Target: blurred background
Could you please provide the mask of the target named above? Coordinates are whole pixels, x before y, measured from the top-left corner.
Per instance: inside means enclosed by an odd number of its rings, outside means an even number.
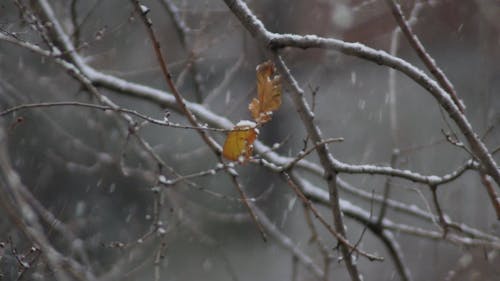
[[[1,118],[7,131],[10,159],[23,182],[40,202],[82,240],[90,266],[101,280],[155,280],[154,263],[159,261],[162,280],[316,280],[312,274],[296,262],[289,251],[272,240],[265,244],[238,198],[238,193],[225,173],[219,172],[164,188],[154,180],[160,174],[173,178],[216,168],[218,160],[194,130],[145,125],[138,132],[168,166],[160,171],[141,146],[139,140],[127,134],[127,124],[109,112],[75,107],[56,107],[20,111]],[[441,110],[431,95],[413,81],[398,73],[394,74],[394,91],[390,90],[389,68],[327,50],[303,50],[287,48],[281,52],[314,108],[317,123],[326,137],[342,137],[345,141],[330,146],[336,158],[347,163],[389,165],[393,149],[401,150],[396,166],[428,175],[441,175],[451,172],[470,158],[467,152],[448,143],[443,132],[458,131]],[[246,107],[256,93],[255,67],[267,59],[265,52],[245,30],[222,1],[188,0],[152,0],[142,2],[151,9],[149,13],[174,80],[183,96],[236,123],[251,116]],[[421,1],[412,26],[428,52],[447,75],[466,106],[466,113],[476,133],[482,137],[491,152],[500,145],[500,2],[488,0],[460,1]],[[168,92],[145,29],[129,1],[113,0],[67,1],[51,0],[50,4],[84,61],[99,71]],[[392,42],[395,54],[420,68],[425,68],[403,36],[392,35],[397,25],[384,0],[255,0],[246,2],[271,32],[313,34],[361,43],[390,52]],[[4,41],[0,41],[0,110],[19,104],[52,101],[96,102],[76,80],[51,60]],[[464,247],[440,240],[395,233],[414,280],[496,280],[500,274],[498,253],[486,248]],[[321,267],[323,261],[306,222],[302,205],[281,177],[258,165],[248,164],[236,167],[247,194],[272,222]],[[453,219],[498,237],[500,226],[477,173],[469,171],[452,183],[440,186],[438,194],[443,210]],[[294,156],[302,150],[307,135],[284,86],[283,106],[260,131],[259,140],[285,156]],[[1,1],[0,6],[0,31],[45,48],[44,42],[23,17],[15,1]],[[6,280],[16,280],[10,247],[26,253],[32,246],[0,209],[0,240],[6,248],[0,261]],[[167,109],[171,114],[168,120],[188,125],[185,117],[155,102],[101,87],[99,91],[121,106],[161,119]],[[431,194],[424,186],[395,178],[390,197],[428,211]],[[359,266],[366,280],[400,280],[391,261],[372,262],[360,257]],[[367,175],[340,175],[343,179],[367,192],[382,193],[386,177]],[[387,216],[392,220],[415,226],[437,230],[435,225],[389,209]],[[360,244],[364,250],[388,257],[383,244],[367,231]],[[69,255],[73,246],[46,224],[46,232],[54,246]],[[329,280],[348,280],[344,265],[335,260],[330,265]],[[368,211],[379,206],[342,190],[341,197]],[[42,265],[29,270],[25,280],[53,280]],[[348,238],[356,242],[365,227],[347,217]],[[335,248],[336,242],[318,223],[318,230],[327,248]],[[319,176],[301,172],[302,176],[326,191],[325,183]],[[410,15],[417,4],[413,1],[400,1],[405,14]],[[19,1],[35,14],[40,12],[28,1]],[[319,208],[323,215],[331,221],[329,209]],[[225,134],[211,133],[221,144]],[[314,154],[306,159],[319,162]],[[498,151],[494,156],[497,163],[500,159]],[[340,254],[332,249],[334,259]]]

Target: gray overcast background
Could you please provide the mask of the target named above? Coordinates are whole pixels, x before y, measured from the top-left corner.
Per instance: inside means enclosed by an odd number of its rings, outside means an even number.
[[[118,155],[124,150],[126,163],[133,167],[155,170],[141,161],[132,145],[126,145],[113,118],[99,111],[69,107],[20,112],[24,119],[9,136],[9,150],[12,160],[25,183],[43,204],[83,239],[97,273],[108,272],[119,258],[141,255],[145,257],[120,270],[126,275],[119,280],[153,280],[152,262],[157,244],[148,244],[139,251],[111,247],[112,242],[132,243],[148,230],[153,212],[151,184],[134,177],[124,177],[114,164],[90,170],[97,160],[73,140],[78,138],[90,150]],[[429,93],[402,75],[396,73],[397,113],[396,144],[391,131],[388,80],[388,68],[332,51],[285,49],[284,54],[311,102],[311,90],[317,88],[315,113],[325,137],[344,137],[344,142],[330,146],[334,155],[346,163],[388,164],[395,145],[401,149],[420,147],[400,156],[399,167],[426,174],[443,175],[461,165],[468,157],[466,152],[447,143],[441,130],[449,130],[435,101]],[[179,14],[191,31],[185,39],[187,51],[160,1],[145,1],[173,75],[185,99],[204,102],[207,108],[234,121],[251,118],[246,107],[255,92],[255,66],[266,59],[263,52],[221,1],[175,0]],[[275,243],[263,243],[250,220],[225,219],[224,214],[246,214],[240,203],[213,197],[182,184],[168,198],[163,217],[168,232],[167,246],[162,264],[162,280],[292,280],[292,257]],[[500,146],[500,3],[488,0],[450,1],[426,3],[418,17],[414,30],[430,53],[448,76],[467,107],[467,116],[480,136],[491,126],[496,126],[484,140],[490,149]],[[134,15],[130,1],[117,0],[95,1],[78,1],[74,9],[80,22],[80,53],[89,64],[104,72],[161,89],[167,90],[142,24]],[[272,32],[314,34],[357,42],[388,51],[395,22],[384,1],[271,0],[246,2]],[[55,64],[19,47],[0,41],[0,109],[22,103],[73,100],[92,102],[77,82]],[[497,280],[500,273],[498,256],[488,261],[481,249],[462,249],[448,243],[396,234],[415,280],[442,280],[465,259],[473,259],[456,280]],[[321,265],[321,258],[314,245],[308,243],[310,234],[305,222],[301,204],[279,177],[257,166],[245,165],[238,170],[248,193],[279,227]],[[140,132],[170,166],[183,175],[216,167],[216,160],[194,131],[148,125]],[[498,236],[500,228],[478,176],[470,171],[456,182],[440,187],[439,194],[443,209],[454,219]],[[259,139],[270,146],[289,139],[277,152],[292,156],[301,151],[306,134],[285,88],[282,107],[262,130]],[[38,36],[22,21],[12,1],[2,0],[0,4],[0,28],[17,33],[21,39],[44,45]],[[407,181],[395,180],[392,197],[427,210],[422,197],[431,198],[427,189]],[[399,280],[391,262],[377,263],[361,258],[358,262],[366,280]],[[119,104],[160,119],[164,110],[152,103],[105,90],[101,91]],[[227,176],[222,174],[193,180],[203,188],[238,197]],[[344,175],[345,179],[369,192],[382,192],[385,177]],[[66,30],[72,30],[70,1],[50,1]],[[11,236],[21,249],[28,246],[8,220],[0,219],[0,242]],[[382,244],[368,232],[360,243],[364,250],[386,254]],[[425,69],[402,36],[397,55]],[[197,58],[195,65],[200,85],[198,90],[190,72],[185,70],[191,51]],[[348,280],[342,263],[332,262],[331,280]],[[347,219],[351,241],[359,237],[364,226]],[[389,210],[392,219],[418,226],[420,222]],[[369,210],[371,204],[343,192],[342,197]],[[299,280],[314,280],[304,268],[299,268]],[[79,163],[90,167],[86,172],[71,169],[70,163]],[[335,247],[335,242],[321,228],[321,234],[329,247]],[[234,77],[221,87],[225,75],[235,67]],[[187,124],[182,116],[172,112],[170,120]],[[401,1],[407,14],[413,1]],[[323,187],[322,179],[311,177],[312,181]],[[8,126],[14,119],[8,116],[3,122]],[[224,134],[215,134],[218,141],[223,142]],[[330,220],[329,210],[321,209]]]

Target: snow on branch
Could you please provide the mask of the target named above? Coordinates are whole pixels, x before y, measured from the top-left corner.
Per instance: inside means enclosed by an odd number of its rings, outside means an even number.
[[[376,50],[360,43],[351,43],[340,40],[312,35],[279,34],[268,31],[260,20],[255,16],[244,2],[240,0],[225,0],[225,2],[234,14],[251,34],[264,45],[271,50],[276,50],[287,47],[292,47],[305,49],[312,48],[319,48],[336,50],[344,54],[361,58],[375,63],[393,68],[401,72],[413,80],[431,94],[454,122],[467,140],[472,151],[479,160],[482,167],[494,180],[499,188],[500,186],[500,170],[496,162],[481,139],[474,131],[469,121],[466,116],[460,109],[450,96],[437,82],[432,79],[424,72],[403,59],[393,56],[382,50]]]

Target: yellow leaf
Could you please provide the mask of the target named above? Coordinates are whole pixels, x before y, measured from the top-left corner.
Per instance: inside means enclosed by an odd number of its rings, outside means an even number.
[[[281,92],[282,94],[281,78],[279,75],[275,75],[275,66],[271,61],[267,61],[261,64],[256,67],[257,75],[257,91],[258,97],[253,99],[249,105],[249,109],[253,118],[257,123],[262,124],[267,122],[271,119],[273,112],[279,108],[281,104]]]
[[[251,156],[253,152],[253,144],[256,139],[258,134],[258,130],[255,123],[250,121],[240,121],[228,134],[223,147],[223,156],[227,159],[233,161],[238,161],[243,162],[248,160]]]

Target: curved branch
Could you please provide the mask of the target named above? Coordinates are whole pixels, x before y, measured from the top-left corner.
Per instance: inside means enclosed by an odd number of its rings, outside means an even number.
[[[376,50],[360,43],[350,43],[331,38],[326,38],[313,35],[307,35],[303,36],[291,34],[279,34],[268,31],[260,20],[254,15],[243,1],[239,0],[223,0],[242,24],[257,40],[268,48],[274,50],[286,47],[295,47],[304,49],[311,48],[316,48],[331,49],[339,51],[347,55],[355,56],[381,65],[385,65],[395,69],[403,73],[427,90],[437,101],[442,108],[447,112],[449,116],[456,124],[468,142],[472,150],[487,173],[492,177],[500,188],[500,172],[495,161],[485,145],[479,137],[474,131],[466,116],[462,113],[450,96],[437,82],[433,80],[421,70],[404,60],[393,56],[382,50]]]
[[[455,90],[453,86],[444,73],[436,64],[433,58],[428,54],[423,45],[415,34],[402,13],[400,5],[393,0],[386,0],[386,2],[390,8],[395,18],[403,33],[406,37],[408,41],[413,48],[416,52],[419,57],[424,63],[429,71],[431,72],[438,82],[450,95],[452,99],[461,112],[464,113],[465,111],[465,107],[461,100],[459,99]]]

